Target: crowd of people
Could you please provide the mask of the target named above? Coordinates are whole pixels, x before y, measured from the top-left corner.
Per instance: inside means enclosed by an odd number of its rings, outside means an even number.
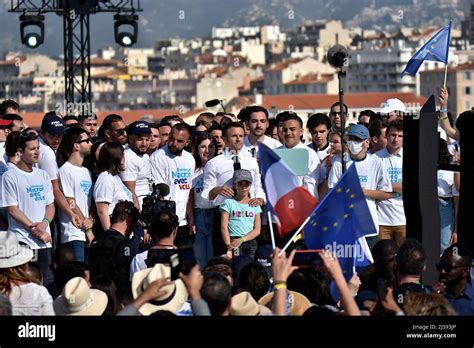
[[[0,315],[386,315],[474,315],[474,295],[470,280],[471,254],[456,244],[456,214],[460,186],[459,173],[439,170],[438,175],[438,194],[441,219],[439,277],[438,284],[423,284],[422,275],[426,268],[426,255],[420,242],[406,237],[406,222],[403,204],[403,117],[406,107],[399,99],[388,99],[380,111],[366,110],[359,113],[357,123],[348,125],[349,107],[336,102],[328,108],[328,115],[320,113],[309,116],[306,126],[296,112],[284,111],[272,118],[263,106],[244,107],[238,114],[203,112],[191,127],[178,115],[167,116],[155,123],[137,120],[127,125],[119,114],[109,114],[99,125],[97,115],[59,115],[53,111],[44,115],[40,129],[26,128],[19,104],[10,99],[0,104],[0,177],[0,299]],[[258,155],[260,142],[273,149],[307,153],[307,169],[297,175],[300,185],[320,201],[342,176],[342,164],[356,166],[361,186],[378,236],[366,238],[375,262],[346,281],[335,254],[328,251],[320,251],[320,261],[310,267],[299,268],[292,265],[296,249],[305,248],[303,239],[282,253],[270,245],[272,232],[279,248],[286,242],[266,213],[267,193],[262,183],[262,168]],[[458,133],[446,109],[448,93],[442,88],[440,100],[440,145],[452,154],[453,163],[459,163]],[[304,139],[305,125],[312,139]]]

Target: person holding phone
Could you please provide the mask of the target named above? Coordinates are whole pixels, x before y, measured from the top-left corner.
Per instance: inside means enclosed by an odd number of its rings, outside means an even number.
[[[226,256],[230,258],[243,254],[248,256],[253,259],[257,248],[257,243],[256,238],[260,233],[261,214],[262,212],[260,206],[249,206],[251,188],[253,179],[250,171],[243,169],[235,171],[233,176],[234,192],[236,192],[233,198],[226,199],[220,207],[221,215],[221,231],[224,243],[227,247],[227,251]]]

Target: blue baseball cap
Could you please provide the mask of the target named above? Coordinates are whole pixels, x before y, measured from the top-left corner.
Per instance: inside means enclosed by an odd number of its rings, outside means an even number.
[[[250,171],[248,170],[243,169],[239,169],[239,170],[234,171],[233,178],[233,182],[236,183],[237,183],[241,181],[247,181],[251,183],[252,183],[252,175]]]
[[[51,112],[46,114],[43,118],[41,126],[41,130],[54,136],[55,135],[63,135],[65,132],[65,128],[64,123],[62,118],[58,116],[53,112]]]
[[[356,124],[351,126],[347,133],[347,136],[353,136],[358,138],[362,140],[366,140],[370,138],[368,129],[364,126],[359,124]]]
[[[130,135],[136,135],[151,134],[151,130],[148,122],[144,121],[136,121],[132,123],[127,127],[127,134]]]

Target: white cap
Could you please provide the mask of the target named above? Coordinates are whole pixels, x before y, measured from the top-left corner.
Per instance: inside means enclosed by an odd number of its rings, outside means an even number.
[[[392,112],[397,111],[405,113],[406,112],[406,108],[404,103],[401,100],[394,98],[385,101],[383,105],[381,110],[379,112],[383,114],[388,114]]]

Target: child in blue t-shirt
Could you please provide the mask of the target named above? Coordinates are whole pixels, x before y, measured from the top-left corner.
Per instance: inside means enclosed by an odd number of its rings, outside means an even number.
[[[220,207],[221,215],[221,231],[224,243],[227,247],[227,256],[230,258],[243,254],[248,256],[253,259],[257,246],[256,238],[260,233],[260,215],[262,212],[260,206],[251,206],[248,204],[250,200],[250,192],[252,184],[252,176],[249,170],[241,169],[234,172],[233,180],[235,193],[234,197],[225,200]]]

